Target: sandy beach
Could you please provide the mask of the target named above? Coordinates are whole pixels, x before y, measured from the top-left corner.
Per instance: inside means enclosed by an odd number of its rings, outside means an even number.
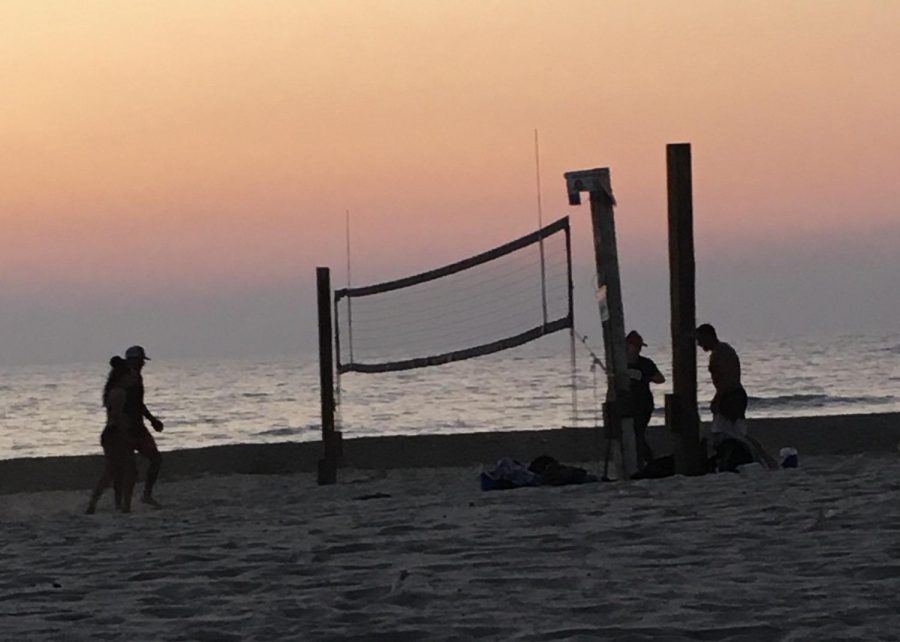
[[[87,491],[53,491],[0,495],[3,573],[0,578],[0,638],[11,640],[442,640],[446,639],[585,640],[900,640],[900,460],[895,455],[807,456],[799,469],[664,480],[480,492],[477,467],[342,471],[343,483],[319,488],[313,475],[222,475],[164,482],[159,489],[162,511],[140,506],[131,516],[113,512],[111,497],[105,497],[96,516],[82,515]]]

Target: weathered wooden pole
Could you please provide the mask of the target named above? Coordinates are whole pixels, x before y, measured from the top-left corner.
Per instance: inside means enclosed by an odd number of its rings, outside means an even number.
[[[637,450],[633,424],[634,413],[630,395],[630,381],[627,374],[624,317],[616,242],[614,212],[615,200],[612,193],[609,168],[598,168],[565,173],[570,205],[580,205],[580,192],[588,192],[590,196],[596,267],[598,279],[598,295],[603,331],[607,370],[607,400],[604,406],[604,428],[616,467],[616,475],[619,480],[629,479],[637,470]]]
[[[703,473],[699,443],[699,417],[697,409],[697,366],[695,336],[696,319],[695,286],[695,260],[694,256],[691,151],[689,143],[667,145],[668,222],[670,282],[671,330],[673,358],[673,393],[666,396],[666,423],[673,433],[675,468],[677,473],[691,475]]]
[[[336,483],[337,462],[340,450],[339,436],[335,430],[335,410],[332,333],[331,298],[330,271],[328,267],[316,267],[317,281],[319,356],[322,433],[324,456],[318,463],[318,485]]]

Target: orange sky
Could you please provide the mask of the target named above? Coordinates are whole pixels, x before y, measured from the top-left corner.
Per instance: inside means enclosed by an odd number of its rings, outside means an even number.
[[[606,165],[612,171],[623,263],[647,256],[665,261],[665,143],[685,140],[693,144],[698,254],[734,253],[759,239],[803,239],[811,232],[833,239],[860,229],[874,236],[898,226],[900,138],[900,3],[881,1],[568,1],[222,1],[149,2],[9,0],[0,5],[0,75],[5,95],[0,125],[0,271],[4,288],[24,292],[69,287],[108,290],[201,289],[307,280],[316,264],[344,265],[344,209],[353,210],[355,270],[362,281],[423,269],[525,233],[536,225],[533,130],[540,129],[545,221],[567,212],[562,174],[566,170]],[[587,227],[575,228],[584,255]]]

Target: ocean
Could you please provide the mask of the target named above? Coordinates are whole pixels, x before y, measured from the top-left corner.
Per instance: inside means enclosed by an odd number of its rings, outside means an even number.
[[[594,425],[605,393],[604,373],[591,370],[592,358],[581,342],[576,343],[577,416],[573,415],[570,343],[568,333],[558,333],[517,349],[444,366],[377,375],[353,373],[340,377],[340,423],[345,437],[496,431]],[[154,346],[155,356],[145,369],[146,403],[167,424],[164,432],[156,436],[162,450],[226,444],[316,440],[320,438],[320,409],[317,355],[290,355],[274,359],[191,360],[165,357],[164,346]],[[784,417],[900,411],[900,334],[876,336],[797,337],[776,341],[725,337],[741,355],[744,383],[750,397],[748,417]],[[100,397],[107,371],[105,359],[95,363],[52,366],[0,366],[0,459],[100,453],[99,436],[105,419]],[[654,388],[657,408],[654,423],[663,423],[663,395],[670,391],[671,359],[668,345],[645,347],[644,355],[654,360],[669,381]],[[701,418],[709,418],[707,406],[712,396],[704,352],[697,352]],[[599,342],[589,341],[596,353],[603,354]]]

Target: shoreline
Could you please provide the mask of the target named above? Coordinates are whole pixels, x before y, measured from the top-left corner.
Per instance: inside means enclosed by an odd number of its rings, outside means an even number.
[[[390,436],[347,438],[343,441],[342,469],[389,470],[403,468],[433,468],[490,465],[503,456],[527,462],[542,454],[548,454],[563,462],[586,463],[602,461],[604,451],[599,430],[592,428],[559,428],[555,429],[500,432],[478,432],[450,435]],[[801,466],[805,455],[896,454],[900,440],[900,413],[874,413],[870,414],[748,419],[749,432],[775,455],[781,447],[790,446],[799,450]],[[160,481],[215,475],[314,473],[322,453],[321,441],[223,445],[165,451]],[[58,456],[0,460],[0,494],[92,488],[102,471],[102,454],[92,455]],[[657,453],[671,453],[671,436],[664,426],[650,426],[647,439]]]

